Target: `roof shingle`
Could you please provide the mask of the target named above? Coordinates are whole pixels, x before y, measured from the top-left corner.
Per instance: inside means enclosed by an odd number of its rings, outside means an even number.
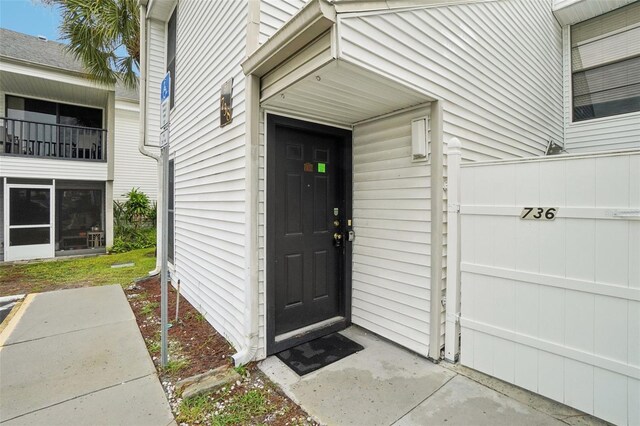
[[[65,45],[59,42],[42,40],[37,37],[32,36],[6,29],[0,28],[0,56],[43,65],[76,72],[84,73],[83,67],[80,61],[76,60],[73,55],[65,50]]]
[[[64,44],[54,41],[45,41],[37,37],[2,28],[0,28],[0,57],[4,57],[79,73],[85,74],[84,68],[81,62],[75,58],[66,49]],[[116,93],[116,98],[134,101],[138,101],[138,94],[137,90],[127,89],[119,83],[115,87]]]

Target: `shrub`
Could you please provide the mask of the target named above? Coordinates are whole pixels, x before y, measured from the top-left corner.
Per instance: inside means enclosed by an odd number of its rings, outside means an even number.
[[[113,205],[114,221],[114,243],[110,250],[113,253],[119,253],[137,249],[152,247],[156,245],[156,233],[155,224],[157,213],[157,209],[155,203],[151,206],[148,196],[136,188],[134,188],[126,194],[127,198],[124,202],[115,200]]]
[[[137,188],[132,188],[126,195],[127,198],[123,206],[124,207],[124,211],[129,221],[136,227],[143,226],[147,219],[150,208],[150,204],[148,196]]]

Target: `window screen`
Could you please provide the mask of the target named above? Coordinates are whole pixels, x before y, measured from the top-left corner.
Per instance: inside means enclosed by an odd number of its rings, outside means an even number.
[[[95,128],[102,128],[102,110],[95,108],[59,103],[35,99],[6,95],[6,103],[7,117],[12,119],[23,120],[41,123],[70,125],[75,126]]]
[[[640,1],[608,13],[572,26],[571,31],[571,51],[573,102],[573,122],[640,111]]]

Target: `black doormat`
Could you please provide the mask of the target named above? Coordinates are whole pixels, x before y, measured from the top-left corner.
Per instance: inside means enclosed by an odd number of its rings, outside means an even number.
[[[276,354],[277,357],[300,376],[306,375],[323,367],[364,349],[364,347],[338,333],[334,333],[294,347]]]

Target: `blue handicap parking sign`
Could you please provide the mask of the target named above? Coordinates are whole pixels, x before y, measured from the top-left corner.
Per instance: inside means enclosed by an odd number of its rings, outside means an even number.
[[[161,102],[163,102],[169,98],[170,92],[170,82],[171,78],[170,76],[170,72],[167,72],[161,84]]]

